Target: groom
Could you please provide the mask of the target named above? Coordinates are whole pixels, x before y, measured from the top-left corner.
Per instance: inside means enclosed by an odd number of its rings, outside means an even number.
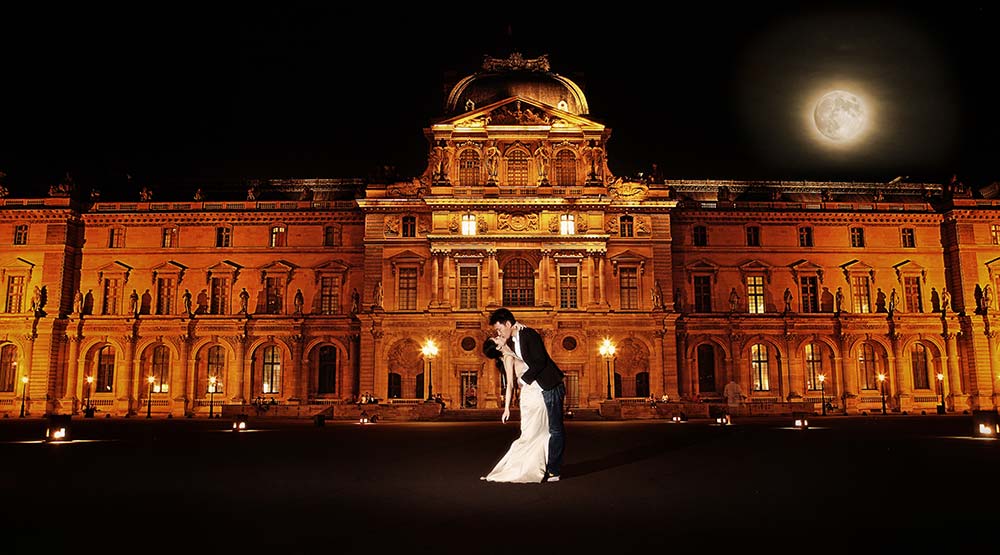
[[[542,389],[548,416],[550,434],[546,470],[542,482],[559,482],[565,442],[563,416],[563,408],[565,393],[564,374],[550,357],[538,332],[532,328],[518,325],[512,312],[506,308],[500,308],[491,313],[489,323],[497,331],[500,341],[506,342],[513,349],[517,356],[527,364],[528,368],[518,380],[522,386],[537,381]]]

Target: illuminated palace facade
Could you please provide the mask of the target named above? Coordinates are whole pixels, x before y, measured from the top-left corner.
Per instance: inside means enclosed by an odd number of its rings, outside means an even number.
[[[943,397],[948,412],[997,407],[996,291],[1000,286],[1000,201],[974,197],[959,184],[697,181],[669,181],[654,173],[635,180],[612,175],[606,154],[611,130],[593,119],[582,89],[549,69],[548,58],[486,58],[480,70],[456,83],[448,96],[444,117],[424,130],[429,144],[427,170],[411,180],[273,180],[228,199],[85,201],[66,183],[37,198],[0,198],[0,412],[9,416],[80,412],[88,404],[107,414],[207,415],[212,406],[273,399],[292,413],[307,416],[367,394],[401,405],[438,394],[450,410],[498,407],[497,370],[480,354],[491,310],[504,305],[540,332],[567,377],[569,407],[596,407],[609,398],[669,397],[673,400],[721,400],[724,385],[735,380],[751,403],[831,401],[835,410],[856,413],[881,410],[883,394],[890,411],[932,412]],[[602,358],[598,346],[607,337],[617,346],[613,359]],[[430,340],[439,348],[433,359],[421,351]]]

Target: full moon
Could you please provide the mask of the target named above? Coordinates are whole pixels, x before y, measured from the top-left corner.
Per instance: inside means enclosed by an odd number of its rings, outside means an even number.
[[[814,108],[814,119],[817,130],[823,135],[832,141],[841,142],[849,141],[857,136],[865,128],[866,114],[864,106],[859,98],[852,93],[841,90],[835,90],[823,95]]]

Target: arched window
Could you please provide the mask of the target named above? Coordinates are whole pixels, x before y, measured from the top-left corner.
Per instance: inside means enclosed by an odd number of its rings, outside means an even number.
[[[915,343],[911,350],[911,359],[914,389],[930,389],[930,383],[928,370],[927,349],[923,344]]]
[[[758,343],[751,346],[751,368],[754,391],[769,391],[769,351],[767,345]]]
[[[507,170],[506,174],[508,187],[524,187],[529,185],[529,157],[527,153],[521,150],[515,149],[508,154],[506,161]]]
[[[874,350],[870,344],[866,343],[861,346],[858,355],[858,367],[863,389],[874,390],[878,390],[878,385],[876,376],[877,372],[877,368]]]
[[[716,392],[715,364],[715,356],[714,347],[710,344],[702,344],[697,347],[698,388],[698,392]]]
[[[576,157],[569,149],[563,149],[558,152],[555,157],[554,167],[555,175],[555,182],[557,186],[573,186],[577,185],[576,170]]]
[[[153,393],[167,393],[169,389],[169,351],[167,347],[162,344],[154,348],[150,375],[154,378],[152,389]]]
[[[114,349],[109,345],[105,345],[99,350],[97,358],[97,376],[95,392],[109,392],[113,391],[114,381],[115,355]]]
[[[15,392],[15,385],[17,369],[17,349],[15,345],[11,344],[7,344],[0,347],[0,392]]]
[[[459,184],[462,186],[475,186],[481,184],[481,166],[480,157],[478,153],[471,149],[467,149],[462,151],[459,157]]]
[[[503,274],[503,302],[505,306],[534,306],[534,269],[528,260],[517,258],[509,261],[504,267]]]
[[[805,362],[807,386],[808,390],[816,391],[821,389],[821,384],[818,378],[823,373],[822,352],[820,345],[812,343],[805,345]]]
[[[336,393],[336,348],[332,346],[324,346],[319,349],[318,364],[318,394],[327,394]]]
[[[207,392],[212,394],[211,378],[215,377],[214,393],[222,393],[224,388],[225,353],[222,346],[217,345],[210,348],[208,352],[206,373],[206,377],[208,386]]]
[[[388,398],[400,398],[402,395],[402,385],[401,374],[390,372],[388,376]],[[419,399],[419,394],[415,397]]]
[[[277,346],[272,345],[264,348],[263,354],[262,373],[262,392],[266,394],[275,394],[280,393],[281,369],[281,361],[280,352]]]

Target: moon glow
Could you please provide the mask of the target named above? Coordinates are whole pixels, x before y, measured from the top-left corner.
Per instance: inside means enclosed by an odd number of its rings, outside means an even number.
[[[866,111],[863,103],[857,96],[849,92],[841,90],[834,90],[822,96],[815,106],[813,116],[816,128],[824,137],[839,143],[850,141],[858,136],[864,128],[866,121]]]

